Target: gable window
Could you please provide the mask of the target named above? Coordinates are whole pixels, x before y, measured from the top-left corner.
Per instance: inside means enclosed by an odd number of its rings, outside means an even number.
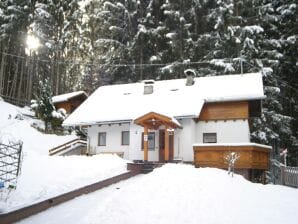
[[[121,145],[129,145],[130,141],[130,132],[128,131],[122,131],[121,136]]]
[[[99,132],[98,135],[98,146],[106,146],[106,132]]]
[[[149,132],[148,135],[148,150],[153,151],[154,151],[155,147],[155,132]],[[144,131],[142,134],[142,150],[144,150]]]
[[[217,143],[217,133],[203,133],[203,143]]]

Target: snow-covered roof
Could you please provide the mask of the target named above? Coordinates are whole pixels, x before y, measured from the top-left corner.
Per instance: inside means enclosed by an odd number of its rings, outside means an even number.
[[[262,77],[261,73],[249,73],[249,74],[206,77],[195,78],[195,83],[191,86],[185,86],[186,79],[179,79],[159,81],[155,81],[153,85],[153,94],[144,94],[144,82],[127,84],[104,86],[100,87],[63,122],[64,126],[79,125],[85,125],[98,123],[133,120],[149,112],[155,112],[172,118],[187,117],[198,117],[203,106],[204,102],[217,102],[226,101],[249,100],[260,99],[264,98]]]
[[[63,102],[67,101],[72,98],[80,95],[85,95],[87,97],[89,96],[83,91],[77,91],[75,92],[74,92],[58,95],[52,97],[52,102],[55,103]]]

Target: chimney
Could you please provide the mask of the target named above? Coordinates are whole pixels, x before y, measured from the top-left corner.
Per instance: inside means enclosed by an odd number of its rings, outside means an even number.
[[[143,81],[144,83],[144,95],[152,94],[153,93],[154,81],[155,80],[145,80]]]
[[[194,80],[195,75],[196,77],[195,71],[191,69],[188,69],[184,71],[184,73],[186,76],[186,86],[191,86],[193,85],[195,81]]]

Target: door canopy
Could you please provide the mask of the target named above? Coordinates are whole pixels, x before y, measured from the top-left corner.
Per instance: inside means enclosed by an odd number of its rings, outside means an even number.
[[[174,118],[169,117],[164,115],[153,112],[150,112],[134,120],[135,123],[141,126],[146,127],[150,129],[157,129],[161,126],[164,125],[165,127],[176,128],[181,128],[181,126],[178,121]]]

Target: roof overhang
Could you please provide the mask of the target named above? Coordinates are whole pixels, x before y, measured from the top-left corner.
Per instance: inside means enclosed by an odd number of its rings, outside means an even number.
[[[216,98],[206,98],[204,99],[205,103],[211,103],[222,102],[226,102],[243,101],[248,101],[261,100],[266,99],[266,96],[264,95],[259,97],[244,96],[240,97],[236,97],[232,96],[234,97]]]
[[[148,113],[143,115],[135,119],[134,122],[139,125],[144,127],[148,127],[150,129],[157,129],[162,125],[173,128],[182,128],[181,124],[174,118],[169,117],[165,115],[160,114],[155,112],[150,112]]]
[[[100,125],[104,125],[121,124],[127,124],[131,123],[132,120],[114,120],[110,121],[100,121],[94,122],[96,121],[85,122],[71,123],[64,123],[63,121],[62,126],[66,127],[79,126],[83,126]]]

